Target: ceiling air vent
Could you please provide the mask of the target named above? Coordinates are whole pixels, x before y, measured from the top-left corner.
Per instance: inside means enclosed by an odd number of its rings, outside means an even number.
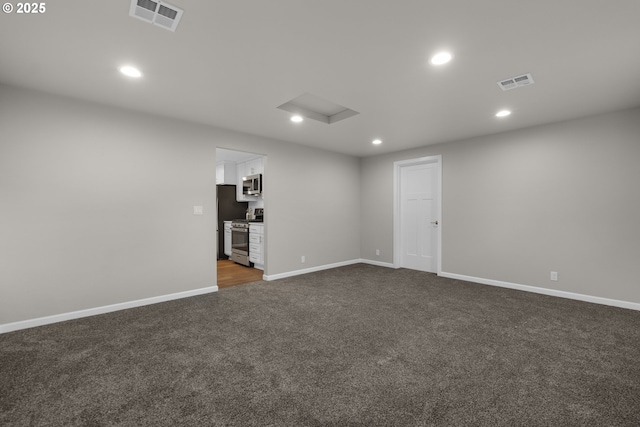
[[[535,83],[530,73],[527,74],[518,76],[510,78],[497,82],[498,86],[504,91],[505,91],[532,84]]]
[[[183,13],[181,9],[162,1],[144,0],[132,0],[130,8],[130,16],[140,19],[146,22],[151,23],[171,31],[175,31]]]

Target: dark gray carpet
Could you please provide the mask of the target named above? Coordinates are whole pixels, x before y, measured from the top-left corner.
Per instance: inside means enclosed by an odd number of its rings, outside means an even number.
[[[489,426],[640,426],[640,312],[456,281],[410,270],[395,270],[360,264],[272,282],[259,282],[201,296],[0,335],[0,426],[393,426],[460,425]]]

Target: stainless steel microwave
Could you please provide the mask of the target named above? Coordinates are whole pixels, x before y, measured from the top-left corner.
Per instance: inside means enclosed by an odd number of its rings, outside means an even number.
[[[242,187],[243,185],[243,194],[248,195],[257,196],[262,194],[262,174],[257,174],[243,177]]]

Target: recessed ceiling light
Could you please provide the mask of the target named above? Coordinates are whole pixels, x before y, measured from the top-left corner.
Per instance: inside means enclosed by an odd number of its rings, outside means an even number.
[[[379,139],[376,139],[372,141],[372,144],[377,145],[379,145],[383,142]]]
[[[142,76],[142,74],[137,68],[130,66],[124,66],[120,68],[120,72],[127,76],[137,78]]]
[[[290,120],[293,122],[298,123],[303,121],[303,117],[299,115],[294,115],[296,116],[292,116]]]
[[[436,65],[442,65],[447,63],[452,59],[452,55],[450,53],[446,52],[439,52],[431,58],[431,64]]]
[[[510,115],[511,113],[511,111],[507,110],[502,110],[497,113],[496,112],[496,117],[505,117]]]

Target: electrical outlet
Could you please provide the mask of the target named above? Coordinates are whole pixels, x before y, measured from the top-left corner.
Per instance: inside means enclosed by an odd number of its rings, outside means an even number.
[[[558,272],[552,271],[551,270],[550,276],[550,280],[553,281],[558,281]]]
[[[376,249],[376,256],[380,256],[380,250],[378,249]]]
[[[301,257],[301,263],[305,263],[306,259],[304,255],[302,256]]]

